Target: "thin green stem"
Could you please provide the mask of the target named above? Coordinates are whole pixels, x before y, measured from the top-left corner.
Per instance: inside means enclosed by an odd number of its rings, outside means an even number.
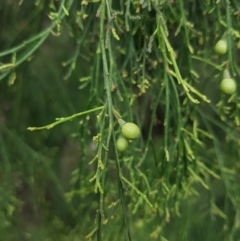
[[[221,63],[221,66],[217,65],[210,60],[208,59],[202,58],[198,56],[194,55],[191,55],[191,58],[194,59],[195,59],[202,62],[207,64],[221,71],[223,71],[224,68],[226,64],[226,63],[225,61],[222,65]]]
[[[152,209],[153,207],[153,206],[149,200],[148,199],[146,195],[144,194],[136,187],[121,174],[120,175],[121,180],[122,180],[126,183],[133,189],[135,190],[137,194],[141,196]]]
[[[55,126],[68,121],[71,121],[77,117],[89,114],[93,112],[94,112],[104,109],[105,106],[101,106],[99,107],[82,112],[71,115],[72,116],[64,117],[56,118],[57,121],[47,125],[40,127],[28,127],[27,129],[31,131],[41,130],[46,129],[50,129],[54,127],[55,127]]]
[[[32,37],[25,41],[21,44],[17,46],[2,52],[0,52],[0,57],[13,53],[15,53],[23,48],[27,45],[39,39],[40,39],[30,50],[14,63],[14,64],[11,68],[12,69],[16,68],[18,66],[29,58],[43,43],[47,38],[51,32],[58,23],[58,22],[53,20],[53,21],[49,27],[41,32],[35,36]],[[65,2],[65,0],[62,0],[58,11],[57,16],[56,18],[60,20],[64,18],[63,17],[67,15],[68,11],[64,6]],[[10,68],[4,73],[5,74],[0,75],[0,80],[4,79],[10,72]],[[73,0],[70,0],[69,3],[68,9],[71,7]]]

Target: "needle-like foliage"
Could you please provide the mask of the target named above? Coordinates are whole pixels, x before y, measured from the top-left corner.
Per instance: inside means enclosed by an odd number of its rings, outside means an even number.
[[[105,241],[130,240],[206,240],[240,240],[240,234],[240,54],[240,3],[236,0],[75,0],[2,0],[0,4],[0,198],[0,240],[25,240],[72,240],[76,241],[89,240]],[[135,130],[127,129],[131,134],[123,134],[133,140],[125,140],[124,149],[118,150],[117,138],[123,138],[121,128],[129,122],[134,123]],[[233,86],[225,93],[220,84],[223,79],[231,79]],[[214,46],[220,39],[224,49]]]

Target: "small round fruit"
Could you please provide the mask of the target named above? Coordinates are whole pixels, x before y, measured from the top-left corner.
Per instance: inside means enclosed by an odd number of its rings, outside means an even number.
[[[132,140],[138,138],[140,134],[140,130],[138,126],[136,124],[128,122],[129,123],[124,124],[122,127],[122,135],[126,138],[130,140]]]
[[[128,141],[123,137],[119,137],[117,140],[116,145],[117,145],[117,149],[119,152],[123,152],[127,149],[128,145]]]
[[[227,42],[224,40],[219,40],[216,44],[214,48],[215,52],[220,55],[223,55],[227,53]]]
[[[229,94],[229,95],[234,93],[236,90],[237,86],[236,85],[236,81],[235,83],[234,79],[230,78],[225,78],[221,81],[220,86],[220,88],[223,93],[228,94]]]

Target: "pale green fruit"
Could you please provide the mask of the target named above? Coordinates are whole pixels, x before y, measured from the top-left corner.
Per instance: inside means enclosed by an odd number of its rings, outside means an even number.
[[[130,140],[132,140],[138,138],[140,134],[140,130],[138,126],[136,124],[128,122],[129,123],[125,123],[122,127],[122,135],[126,138]]]
[[[123,137],[119,137],[117,140],[116,145],[117,145],[117,149],[119,152],[123,152],[127,149],[128,145],[128,141]]]
[[[220,55],[223,55],[227,53],[227,47],[228,49],[227,44],[228,43],[224,40],[219,40],[216,44],[214,48],[215,52]]]
[[[235,81],[233,80],[235,79],[229,78],[225,78],[221,81],[220,86],[220,88],[223,93],[228,94],[229,94],[229,95],[234,93],[236,90],[237,86]]]

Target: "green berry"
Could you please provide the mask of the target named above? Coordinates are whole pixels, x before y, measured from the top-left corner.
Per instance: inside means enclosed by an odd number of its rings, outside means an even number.
[[[128,122],[129,123],[125,123],[122,127],[122,135],[126,138],[130,140],[138,138],[140,134],[140,130],[138,126],[136,124]]]
[[[227,42],[224,40],[219,40],[216,44],[214,48],[215,52],[220,55],[223,55],[227,53]]]
[[[223,93],[228,94],[229,94],[229,95],[234,93],[236,90],[237,86],[236,85],[236,81],[235,83],[234,79],[230,78],[225,78],[221,81],[220,86],[220,88]]]
[[[128,145],[128,141],[123,137],[119,137],[117,140],[116,145],[117,145],[117,149],[119,152],[123,152],[127,149]]]

